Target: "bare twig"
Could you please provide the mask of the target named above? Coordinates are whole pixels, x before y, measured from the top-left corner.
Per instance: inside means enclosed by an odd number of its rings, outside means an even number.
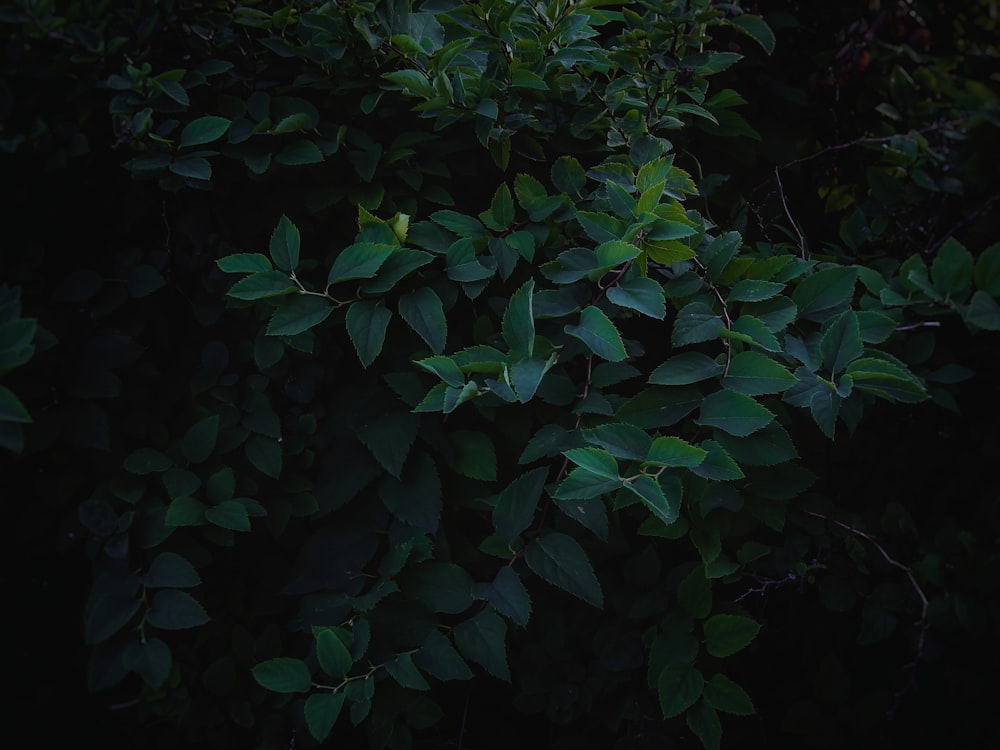
[[[993,194],[988,198],[976,209],[957,223],[947,231],[939,238],[930,244],[927,249],[927,254],[933,253],[949,238],[977,219],[992,208],[993,204],[1000,200],[1000,194]]]
[[[799,241],[799,245],[802,259],[805,260],[807,255],[805,239],[799,226],[792,216],[787,202],[780,176],[780,171],[779,167],[775,167],[774,173],[778,188],[781,201],[785,214],[795,231]]]

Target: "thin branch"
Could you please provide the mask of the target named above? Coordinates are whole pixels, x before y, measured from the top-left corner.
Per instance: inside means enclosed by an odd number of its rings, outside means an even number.
[[[927,254],[933,253],[949,238],[977,219],[992,208],[993,204],[1000,200],[1000,194],[993,194],[988,198],[975,210],[961,220],[939,238],[932,243],[927,249]]]
[[[908,325],[898,327],[894,330],[901,332],[913,330],[926,327],[940,327],[941,323],[938,321],[924,321]]]
[[[799,241],[799,245],[802,259],[805,260],[807,255],[804,236],[799,226],[792,216],[787,202],[780,176],[780,169],[775,167],[774,173],[778,188],[781,201],[785,214],[795,231]]]

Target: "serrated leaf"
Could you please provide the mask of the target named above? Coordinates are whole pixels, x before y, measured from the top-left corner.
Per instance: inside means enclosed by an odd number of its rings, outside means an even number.
[[[280,271],[269,270],[251,274],[235,283],[226,294],[230,297],[242,300],[254,300],[283,295],[298,291],[298,288],[287,274]]]
[[[271,262],[266,256],[260,253],[236,253],[221,258],[216,261],[217,266],[224,272],[229,273],[251,273],[264,272],[273,270]]]
[[[407,412],[390,412],[368,420],[357,429],[357,437],[372,453],[381,466],[394,477],[399,478],[406,458],[417,435],[420,425],[420,417]]]
[[[530,279],[512,295],[504,312],[502,320],[502,335],[510,349],[512,355],[530,358],[533,354],[535,331],[532,298],[534,286],[534,281]]]
[[[758,302],[770,299],[781,293],[786,288],[784,284],[774,282],[751,279],[743,279],[733,285],[727,297],[727,303],[738,302]]]
[[[552,183],[557,189],[571,196],[579,196],[586,183],[586,173],[578,160],[571,156],[560,156],[554,163],[551,170]]]
[[[252,530],[247,509],[244,504],[236,500],[225,500],[215,506],[207,507],[204,512],[204,519],[216,526],[234,531],[246,532]]]
[[[393,659],[385,662],[383,666],[392,678],[402,687],[422,691],[430,690],[430,686],[414,664],[413,657],[407,653],[400,653]]]
[[[801,280],[791,295],[799,311],[799,317],[810,320],[821,321],[847,306],[852,298],[858,274],[857,269],[852,267],[835,267],[821,270]]]
[[[181,495],[173,499],[167,508],[164,520],[166,525],[175,527],[203,525],[206,506],[193,497]]]
[[[201,583],[201,579],[195,568],[187,559],[176,553],[170,552],[162,552],[155,557],[143,577],[143,585],[149,588],[185,588],[197,586]]]
[[[382,295],[394,288],[396,284],[414,271],[431,262],[434,256],[424,251],[407,248],[395,249],[380,267],[376,275],[371,281],[363,282],[360,290],[367,295]]]
[[[439,354],[444,350],[447,334],[447,325],[442,303],[438,296],[431,288],[422,287],[401,296],[398,303],[398,308],[400,315],[409,326],[425,341],[433,353]]]
[[[308,692],[312,686],[311,673],[303,660],[289,657],[278,657],[261,662],[253,667],[252,674],[255,680],[263,687],[276,693],[287,693]]]
[[[508,617],[521,626],[526,628],[531,612],[531,600],[523,583],[514,569],[509,566],[502,566],[491,584],[477,584],[475,590],[480,597],[485,597],[498,612]]]
[[[611,321],[598,307],[590,305],[582,310],[580,316],[580,324],[576,326],[568,325],[564,328],[566,333],[582,341],[594,354],[610,361],[621,361],[628,358],[619,332]]]
[[[460,652],[467,658],[485,668],[488,673],[500,679],[510,682],[510,674],[507,661],[506,642],[506,625],[502,618],[489,608],[480,612],[472,618],[457,625],[454,629],[454,638]]]
[[[201,604],[188,593],[172,589],[162,589],[155,594],[145,617],[146,622],[156,628],[171,630],[186,629],[199,626],[208,622],[210,618]]]
[[[992,331],[1000,330],[1000,305],[985,291],[977,290],[973,295],[969,305],[963,316],[966,324],[975,328]]]
[[[540,536],[525,548],[525,560],[531,570],[545,580],[597,608],[603,608],[603,594],[590,562],[581,546],[571,537],[563,533],[550,531]]]
[[[154,689],[160,688],[166,681],[170,674],[173,663],[172,652],[165,642],[158,638],[150,638],[141,643],[133,644],[126,653],[125,660],[129,669],[140,675],[148,686]]]
[[[266,330],[266,335],[273,336],[294,336],[304,332],[326,319],[332,312],[334,308],[327,299],[317,296],[300,294],[283,301],[273,314]]]
[[[515,213],[513,197],[509,188],[506,183],[502,183],[494,194],[491,204],[490,213],[494,221],[499,228],[499,231],[505,231],[513,224]]]
[[[320,163],[324,160],[323,153],[315,143],[309,140],[302,138],[289,143],[276,155],[275,160],[280,164],[288,166],[296,166]]]
[[[276,266],[281,270],[291,274],[295,272],[299,264],[300,246],[300,237],[299,230],[286,215],[282,215],[271,236],[269,247],[269,252]]]
[[[327,287],[346,281],[374,277],[381,267],[396,250],[395,245],[366,242],[359,242],[351,245],[343,249],[337,256],[328,274]]]
[[[660,673],[657,679],[657,687],[662,714],[666,720],[678,716],[694,704],[702,694],[704,682],[701,673],[688,663],[670,663]]]
[[[773,413],[750,397],[733,391],[723,390],[708,395],[702,403],[698,424],[716,427],[729,434],[740,437],[749,435],[771,423],[775,417]]]
[[[721,746],[722,728],[717,712],[703,700],[695,707],[687,711],[685,718],[689,729],[697,736],[705,750],[720,750]]]
[[[465,383],[465,374],[458,366],[453,359],[443,356],[435,356],[416,361],[416,364],[427,371],[439,377],[444,383],[451,387],[460,388],[464,387]]]
[[[651,443],[651,438],[646,432],[632,425],[624,424],[604,424],[587,431],[586,436],[587,442],[595,443],[616,458],[630,460],[645,460]]]
[[[498,535],[505,543],[510,544],[517,538],[519,534],[529,527],[533,521],[535,511],[544,487],[548,472],[546,468],[536,468],[517,478],[501,492],[492,514],[492,521]]]
[[[379,301],[361,300],[351,304],[346,315],[346,325],[349,336],[357,352],[360,362],[366,369],[381,352],[384,342],[387,328],[393,314]]]
[[[662,485],[653,477],[642,475],[631,481],[625,483],[625,488],[639,497],[646,506],[659,520],[668,525],[677,520],[679,513],[680,502],[679,494],[675,497],[668,498]]]
[[[296,132],[300,132],[309,127],[313,120],[310,114],[303,112],[296,112],[283,117],[270,131],[272,135],[281,135]]]
[[[994,298],[1000,297],[1000,243],[995,243],[982,251],[976,260],[974,272],[974,281],[977,289]]]
[[[724,366],[701,352],[685,352],[671,358],[656,368],[650,376],[648,382],[652,384],[663,385],[687,385],[721,375]]]
[[[451,468],[464,476],[485,481],[492,481],[496,479],[497,467],[496,451],[492,441],[487,434],[483,432],[464,430],[457,430],[453,433],[451,441],[455,450],[455,454],[450,464]]]
[[[656,437],[652,442],[645,461],[660,466],[683,467],[692,468],[700,464],[708,453],[704,449],[692,445],[680,438],[675,436]]]
[[[691,470],[694,474],[705,479],[720,481],[730,481],[743,478],[744,474],[738,465],[719,443],[713,440],[704,440],[701,446],[708,451],[703,461]]]
[[[674,322],[671,340],[674,346],[682,346],[706,341],[718,338],[721,329],[725,328],[720,317],[704,302],[695,301],[687,304],[678,312]]]
[[[820,349],[823,365],[830,374],[836,375],[842,372],[853,361],[862,356],[864,350],[857,313],[851,309],[842,313],[832,320],[823,335],[820,344]]]
[[[755,638],[760,629],[760,624],[748,617],[728,614],[719,614],[708,619],[704,624],[703,629],[706,645],[706,649],[710,655],[720,658],[725,658],[742,650]]]
[[[186,431],[182,443],[182,451],[186,459],[192,463],[199,463],[208,459],[212,454],[215,448],[219,430],[219,417],[216,413],[197,422]]]
[[[543,360],[534,358],[521,360],[513,365],[509,371],[510,386],[514,389],[518,401],[525,404],[534,396],[545,374],[554,364],[557,354],[555,351],[547,360]]]
[[[431,629],[419,651],[414,656],[414,662],[423,670],[432,676],[442,681],[471,679],[474,675],[466,663],[447,637],[436,629]]]
[[[181,148],[209,143],[214,141],[223,136],[228,130],[231,124],[231,120],[216,116],[204,116],[191,121],[183,128],[179,144]]]
[[[729,370],[722,382],[723,387],[750,396],[782,392],[795,385],[796,379],[787,369],[771,358],[754,351],[745,351],[734,356],[731,361]]]
[[[593,448],[576,448],[562,452],[568,459],[585,470],[601,478],[615,480],[619,479],[619,473],[617,461],[610,453],[601,449]]]
[[[417,453],[408,463],[400,481],[390,476],[385,476],[379,484],[378,489],[379,498],[390,512],[402,522],[433,534],[437,531],[443,504],[441,483],[433,460],[425,454]]]
[[[323,672],[333,680],[339,680],[348,674],[353,664],[353,659],[347,646],[333,628],[318,629],[315,635],[316,641],[316,654],[319,665]]]
[[[304,706],[304,714],[307,727],[310,733],[316,741],[322,743],[327,739],[338,718],[345,700],[345,692],[329,692],[313,693],[307,697]]]
[[[943,295],[948,296],[961,295],[967,292],[972,283],[974,271],[974,262],[972,254],[960,243],[953,238],[948,238],[939,249],[931,265],[931,279],[936,290]]]
[[[609,288],[606,293],[608,300],[617,305],[635,310],[646,315],[662,321],[665,317],[665,297],[662,286],[652,279],[645,277],[636,277],[624,280]]]
[[[245,444],[245,452],[248,459],[257,469],[267,476],[277,479],[280,475],[282,468],[282,446],[276,439],[260,435],[252,435]]]
[[[764,19],[759,16],[747,13],[728,19],[728,23],[738,28],[744,33],[754,39],[769,56],[773,53],[776,45],[776,39],[774,33]]]
[[[778,352],[782,351],[781,345],[773,333],[763,321],[751,315],[743,314],[733,323],[731,331],[733,336],[770,352]],[[729,332],[722,330],[723,335]]]
[[[704,697],[707,703],[717,710],[736,715],[746,716],[755,714],[755,708],[750,698],[741,686],[722,674],[716,674],[705,684]]]

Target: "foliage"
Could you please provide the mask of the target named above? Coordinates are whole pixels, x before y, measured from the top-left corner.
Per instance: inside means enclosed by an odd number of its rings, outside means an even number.
[[[918,662],[929,638],[945,645],[956,622],[977,635],[997,626],[984,601],[996,583],[973,584],[953,601],[946,560],[995,564],[996,549],[966,530],[938,540],[917,532],[920,507],[882,498],[869,510],[838,496],[823,453],[864,437],[871,415],[958,409],[957,385],[974,374],[948,348],[948,339],[982,341],[1000,328],[1000,249],[982,228],[995,187],[968,154],[998,126],[997,98],[968,68],[987,53],[975,49],[934,56],[866,34],[870,91],[852,96],[859,57],[816,90],[840,90],[862,116],[852,133],[775,125],[762,80],[808,111],[792,73],[781,72],[782,34],[806,36],[830,21],[774,3],[763,15],[709,0],[629,4],[602,0],[231,3],[136,1],[129,5],[19,3],[4,16],[13,62],[3,141],[12,162],[91,172],[124,165],[135,226],[109,257],[63,259],[52,282],[26,257],[18,261],[18,283],[40,289],[37,317],[59,335],[18,390],[47,420],[28,426],[25,460],[74,468],[66,488],[94,569],[82,620],[90,690],[140,698],[136,722],[170,721],[190,738],[238,745],[241,730],[259,747],[332,743],[404,748],[461,739],[475,690],[566,732],[560,742],[635,747],[645,731],[664,739],[683,719],[691,738],[711,749],[757,709],[751,665],[775,624],[756,596],[796,582],[830,611],[857,613],[850,637],[867,646],[900,634]],[[36,328],[8,292],[2,346],[25,365]],[[66,101],[32,101],[36,59],[55,51]],[[881,535],[914,539],[908,564],[889,553]],[[480,727],[481,742],[502,741],[503,729]]]

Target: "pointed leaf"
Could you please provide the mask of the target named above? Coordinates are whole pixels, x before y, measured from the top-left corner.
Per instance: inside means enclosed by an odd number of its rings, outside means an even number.
[[[528,358],[532,357],[535,335],[535,330],[532,303],[532,296],[534,285],[534,281],[530,279],[512,295],[502,318],[502,334],[509,347],[512,355]]]
[[[414,656],[414,661],[421,669],[437,679],[445,681],[452,680],[465,680],[470,679],[474,676],[471,670],[447,637],[436,629],[431,629],[419,651]]]
[[[543,579],[594,606],[598,608],[603,608],[603,594],[590,562],[579,543],[568,535],[558,532],[546,532],[525,548],[525,559],[530,569]]]
[[[502,183],[496,191],[492,200],[490,212],[494,221],[501,231],[508,230],[513,223],[515,214],[513,198],[510,190],[506,183]]]
[[[273,267],[268,257],[260,253],[235,253],[216,260],[219,269],[227,273],[252,273],[272,271]]]
[[[756,41],[769,56],[773,53],[776,45],[776,39],[774,33],[764,19],[757,15],[743,13],[728,20],[728,23],[738,28],[744,33]]]
[[[722,381],[723,387],[749,396],[783,392],[795,384],[796,379],[790,372],[774,360],[758,352],[746,351],[733,356],[727,376]]]
[[[599,476],[584,468],[575,468],[560,482],[553,494],[553,498],[569,500],[576,499],[584,500],[594,498],[623,487],[623,480],[619,478],[606,478]]]
[[[842,313],[832,320],[821,338],[820,350],[824,367],[833,375],[839,374],[853,361],[863,355],[864,348],[860,333],[858,316],[852,309]]]
[[[259,471],[272,478],[277,479],[281,473],[283,461],[281,445],[278,440],[261,435],[252,435],[245,445],[245,452],[248,459]]]
[[[216,116],[202,116],[188,123],[182,130],[180,144],[181,148],[209,143],[214,141],[223,136],[228,130],[231,124],[231,120]]]
[[[686,305],[678,312],[674,322],[671,340],[674,346],[681,346],[711,340],[719,337],[720,329],[724,328],[722,321],[706,303],[695,301]]]
[[[170,552],[162,552],[154,558],[143,578],[143,585],[149,588],[169,587],[174,588],[185,588],[197,586],[201,583],[201,579],[195,568],[187,559],[176,553]]]
[[[343,249],[336,258],[328,274],[327,287],[344,281],[370,278],[374,277],[381,267],[396,250],[394,245],[365,242],[359,242],[351,245]]]
[[[288,294],[299,290],[287,274],[282,272],[269,270],[252,274],[235,283],[227,292],[227,296],[242,300],[253,300]]]
[[[182,441],[182,451],[186,459],[192,463],[199,463],[208,459],[212,454],[215,448],[219,429],[219,416],[215,414],[201,420],[188,429]]]
[[[435,356],[420,360],[415,363],[422,368],[438,376],[446,384],[451,387],[460,388],[464,387],[465,383],[465,374],[458,366],[453,359],[443,356]]]
[[[307,727],[310,733],[316,741],[322,743],[327,739],[338,718],[345,700],[345,692],[325,692],[312,694],[307,697],[304,706],[304,713]]]
[[[533,521],[535,510],[542,493],[548,472],[546,468],[536,468],[517,478],[502,491],[492,514],[492,521],[498,535],[504,542],[511,544]]]
[[[733,391],[724,390],[713,393],[706,397],[702,403],[698,424],[717,427],[725,432],[735,436],[747,436],[771,423],[776,418],[774,414],[750,397]]]
[[[587,431],[586,438],[588,442],[597,444],[616,458],[630,460],[645,460],[652,440],[646,432],[632,425],[624,424],[604,424]]]
[[[254,679],[263,687],[276,693],[285,693],[308,692],[312,686],[312,679],[308,668],[303,660],[287,657],[277,657],[260,663],[253,667],[252,672]]]
[[[497,467],[496,451],[492,441],[487,434],[483,432],[463,430],[456,430],[452,436],[452,442],[455,449],[455,454],[450,464],[451,468],[462,475],[478,480],[492,481],[496,479]]]
[[[447,326],[442,303],[439,297],[431,288],[422,287],[400,297],[398,307],[400,315],[415,332],[425,341],[433,353],[439,354],[444,350],[447,333]]]
[[[172,630],[192,628],[207,623],[210,619],[202,605],[193,597],[185,592],[172,589],[162,589],[155,594],[145,618],[148,623],[154,627]]]
[[[680,501],[679,496],[668,498],[662,485],[654,478],[643,475],[625,484],[626,489],[638,496],[651,512],[665,524],[669,525],[676,521],[679,515]]]
[[[720,481],[730,481],[743,478],[744,474],[738,465],[719,443],[713,440],[706,440],[702,442],[702,446],[707,452],[706,458],[691,471],[696,475],[706,479]]]
[[[287,273],[295,273],[299,262],[300,246],[300,236],[298,228],[283,214],[272,234],[269,249],[271,257],[278,268]]]
[[[607,299],[617,305],[635,310],[646,315],[662,321],[665,317],[665,297],[662,286],[652,279],[645,277],[638,277],[622,281],[607,290]]]
[[[333,307],[327,299],[317,296],[300,294],[283,301],[273,315],[266,330],[266,335],[273,336],[293,336],[308,330],[324,320],[332,313]]]
[[[724,368],[713,359],[700,352],[685,352],[671,358],[656,368],[650,376],[648,382],[652,384],[665,385],[685,385],[698,382],[721,374]]]
[[[316,653],[318,662],[323,672],[333,680],[340,680],[350,671],[353,661],[349,650],[334,629],[330,628],[317,629],[316,636]]]
[[[454,636],[457,647],[465,657],[481,665],[490,674],[500,679],[510,682],[510,674],[507,661],[506,642],[506,624],[500,616],[490,609],[485,609],[469,620],[462,622],[454,628]]]
[[[527,626],[531,611],[531,601],[527,591],[517,573],[509,566],[502,566],[491,584],[476,584],[477,596],[485,597],[496,610],[523,627]]]
[[[685,716],[686,722],[690,730],[697,736],[705,750],[720,750],[722,733],[722,727],[716,710],[703,700],[694,708],[688,711]]]
[[[746,716],[755,714],[755,708],[750,698],[740,685],[722,674],[715,674],[705,686],[704,696],[707,703],[717,710],[736,715]]]
[[[430,690],[430,686],[414,664],[413,657],[407,653],[400,653],[395,658],[384,663],[384,667],[391,677],[402,687],[422,691]]]
[[[567,325],[564,330],[568,334],[582,341],[595,354],[609,361],[621,361],[628,358],[620,334],[608,317],[598,308],[594,306],[588,306],[581,313],[579,326]]]
[[[660,673],[657,680],[657,686],[661,710],[664,718],[669,719],[678,716],[695,703],[702,694],[704,683],[701,673],[688,663],[675,662],[667,665]]]
[[[392,313],[379,301],[361,300],[351,304],[346,315],[346,324],[348,333],[357,352],[361,364],[366,368],[371,364],[381,351],[384,343],[386,332]]]
[[[706,649],[710,655],[720,658],[725,658],[742,650],[755,638],[760,629],[760,625],[751,618],[737,615],[722,614],[711,617],[704,624],[704,633],[706,644]]]
[[[392,476],[399,478],[405,461],[416,438],[420,425],[420,419],[417,415],[406,412],[390,412],[368,420],[357,429],[358,438],[372,453],[381,466]]]
[[[703,449],[692,445],[680,438],[672,436],[658,437],[653,440],[645,461],[660,466],[668,466],[692,468],[700,464],[708,453]]]
[[[574,448],[562,453],[573,462],[587,471],[605,479],[617,480],[619,476],[618,464],[614,457],[605,450],[594,448]]]
[[[791,295],[799,310],[799,317],[810,320],[821,321],[847,306],[852,298],[858,274],[857,269],[852,267],[836,267],[820,270],[802,280]]]

